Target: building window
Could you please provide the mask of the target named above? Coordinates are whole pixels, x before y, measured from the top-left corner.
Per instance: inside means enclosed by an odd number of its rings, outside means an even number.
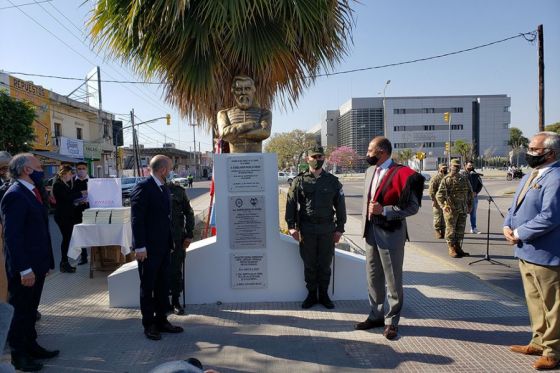
[[[465,127],[461,124],[452,124],[451,127],[452,130],[463,130],[464,128]]]
[[[55,121],[54,126],[54,136],[58,138],[59,137],[61,136],[61,123],[56,123]]]
[[[423,109],[424,113],[435,113],[435,108],[425,108]]]
[[[504,112],[509,112],[509,106],[505,106],[504,108]]]
[[[463,113],[463,108],[461,107],[455,107],[454,109],[453,107],[451,111],[455,113]]]
[[[431,131],[435,130],[435,125],[425,125],[424,127],[424,131]]]
[[[76,130],[76,138],[80,140],[81,140],[83,136],[82,133],[82,128],[77,127]]]
[[[404,126],[394,126],[394,130],[395,132],[406,131],[406,127]]]
[[[108,138],[110,137],[109,132],[109,121],[105,119],[103,119],[103,136],[104,138]]]
[[[394,114],[406,114],[406,109],[402,108],[403,109],[394,109]]]
[[[509,123],[504,123],[503,126],[504,129],[508,129],[509,127]]]

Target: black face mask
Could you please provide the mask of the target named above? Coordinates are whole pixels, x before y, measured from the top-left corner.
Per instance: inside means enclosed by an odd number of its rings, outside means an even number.
[[[366,160],[369,165],[376,165],[378,163],[379,159],[377,156],[366,156]]]
[[[311,168],[317,170],[321,168],[322,168],[323,164],[324,164],[324,160],[312,159],[313,160],[309,160],[308,163],[310,167]]]
[[[443,175],[447,175],[448,171],[447,168],[446,170],[442,170],[441,172]]]
[[[549,150],[549,152],[539,155],[532,155],[528,153],[526,153],[525,157],[528,165],[532,168],[538,167],[539,166],[546,162],[545,156],[546,157],[550,152]]]
[[[466,171],[470,172],[474,171],[474,168],[470,167],[466,169],[468,170]]]

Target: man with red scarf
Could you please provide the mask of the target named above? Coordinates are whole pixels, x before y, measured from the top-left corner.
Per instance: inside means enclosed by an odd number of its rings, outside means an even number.
[[[406,218],[418,212],[423,192],[424,179],[422,175],[405,166],[397,164],[391,159],[392,145],[387,138],[378,135],[369,144],[366,159],[370,166],[366,172],[362,216],[362,230],[366,245],[366,272],[371,310],[366,320],[355,325],[356,330],[365,330],[377,327],[384,327],[383,335],[390,341],[398,336],[398,324],[403,303],[402,271],[404,256],[404,246],[407,235]],[[384,304],[387,296],[388,309],[384,310]]]

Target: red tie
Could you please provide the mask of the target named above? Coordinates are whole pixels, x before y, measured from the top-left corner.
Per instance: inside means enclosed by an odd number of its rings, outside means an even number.
[[[33,192],[36,198],[41,204],[43,203],[42,198],[40,194],[38,189],[37,188],[33,188]]]

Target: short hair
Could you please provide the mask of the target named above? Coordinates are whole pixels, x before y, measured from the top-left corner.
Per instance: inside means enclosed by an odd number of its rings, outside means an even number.
[[[156,172],[166,167],[170,167],[171,165],[171,161],[167,156],[163,155],[160,154],[153,157],[150,162],[150,167],[152,171]]]
[[[85,165],[87,168],[88,164],[88,163],[84,161],[79,161],[76,163],[76,167],[81,165]]]
[[[9,164],[9,174],[11,178],[16,179],[20,178],[22,176],[24,167],[26,166],[29,160],[29,159],[34,156],[30,153],[22,153],[15,155],[12,159]]]
[[[553,150],[555,153],[557,161],[559,158],[560,160],[560,135],[554,132],[548,131],[544,131],[536,134],[535,137],[538,136],[545,136],[545,138],[543,142],[543,147]]]
[[[3,166],[8,165],[12,158],[11,154],[9,152],[5,151],[0,151],[0,166]]]
[[[72,172],[73,170],[73,168],[69,165],[65,164],[60,166],[58,172],[57,171],[57,176],[60,178],[65,174],[68,172]]]
[[[377,142],[376,146],[380,149],[387,153],[389,155],[393,154],[392,153],[392,146],[390,140],[383,136],[378,136],[373,139],[374,140],[378,141]]]
[[[254,79],[248,76],[240,75],[236,76],[235,76],[232,81],[232,89],[234,89],[237,81],[250,81],[254,87],[255,84]]]

